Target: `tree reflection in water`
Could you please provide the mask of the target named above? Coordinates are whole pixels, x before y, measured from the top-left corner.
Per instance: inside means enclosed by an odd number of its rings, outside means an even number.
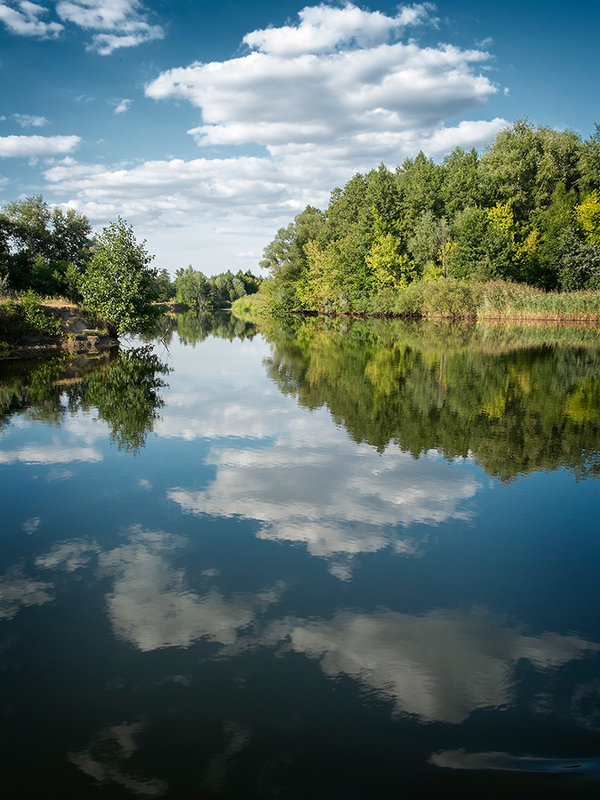
[[[382,452],[391,442],[415,456],[434,449],[451,459],[473,455],[488,474],[509,481],[521,473],[569,467],[578,477],[600,474],[600,342],[596,328],[450,326],[377,320],[328,320],[307,318],[285,329],[279,324],[266,325],[263,332],[272,344],[272,356],[266,360],[267,370],[282,392],[295,396],[300,405],[313,409],[326,405],[337,423],[344,425],[355,442],[366,442]]]
[[[14,414],[24,412],[29,418],[59,426],[66,414],[79,410],[90,411],[95,408],[99,418],[107,423],[112,441],[121,450],[137,453],[144,445],[148,434],[159,417],[158,410],[164,404],[158,391],[166,385],[161,376],[168,374],[169,368],[159,359],[150,344],[125,350],[115,350],[96,356],[73,357],[62,355],[41,361],[6,362],[0,389],[0,426],[4,426]]]

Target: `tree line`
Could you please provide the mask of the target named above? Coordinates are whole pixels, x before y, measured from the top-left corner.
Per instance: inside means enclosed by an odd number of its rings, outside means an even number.
[[[366,174],[357,174],[342,188],[334,189],[325,212],[309,205],[266,246],[260,266],[271,274],[260,289],[271,308],[341,312],[385,309],[391,298],[416,281],[434,281],[444,278],[472,281],[501,280],[528,284],[546,290],[600,289],[600,125],[585,141],[571,130],[559,131],[520,120],[499,133],[493,143],[480,156],[476,150],[457,148],[438,164],[421,152],[392,171],[382,165]]]
[[[138,242],[132,227],[121,218],[105,227],[100,235],[93,237],[91,226],[86,216],[71,209],[51,208],[39,195],[6,204],[0,214],[0,296],[26,293],[42,296],[62,296],[100,314],[113,324],[118,333],[138,329],[157,316],[156,302],[169,302],[177,295],[181,302],[198,307],[220,307],[243,295],[257,290],[260,281],[248,272],[226,273],[208,278],[190,267],[186,270],[178,270],[176,280],[172,280],[166,269],[158,270],[150,265],[154,257],[148,253],[145,242]]]
[[[177,302],[201,310],[220,309],[228,306],[237,299],[257,292],[262,279],[254,275],[249,271],[244,272],[240,269],[235,275],[230,270],[213,276],[207,276],[190,265],[185,269],[181,268],[176,271],[173,292]]]

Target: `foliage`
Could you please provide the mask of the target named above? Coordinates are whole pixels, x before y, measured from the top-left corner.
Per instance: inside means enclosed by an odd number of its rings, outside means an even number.
[[[240,270],[235,274],[229,271],[208,277],[201,272],[193,269],[191,265],[184,269],[177,269],[174,287],[177,301],[190,307],[204,310],[222,308],[228,306],[237,299],[256,292],[260,285],[261,279],[255,276],[249,271],[244,272]]]
[[[421,153],[392,172],[382,165],[364,175],[356,173],[343,188],[335,188],[325,212],[309,207],[280,231],[265,249],[261,266],[271,273],[259,291],[272,311],[314,311],[328,313],[414,313],[417,299],[428,304],[417,309],[424,314],[443,307],[448,314],[470,305],[469,292],[454,284],[446,284],[444,289],[411,286],[420,277],[432,283],[442,277],[479,282],[502,280],[531,285],[547,291],[560,287],[595,288],[595,247],[600,246],[600,128],[585,142],[571,131],[557,131],[520,120],[499,133],[480,158],[475,150],[457,149],[438,164]],[[568,227],[579,231],[579,240],[564,237]]]
[[[77,214],[72,208],[65,211],[57,207],[51,210],[41,196],[33,196],[21,201],[15,201],[7,204],[0,215],[0,274],[4,274],[12,291],[24,291],[31,289],[43,295],[61,294],[75,300],[79,299],[78,290],[78,279],[90,257],[92,243],[90,226],[86,216]]]
[[[0,339],[9,342],[15,342],[26,336],[61,337],[65,337],[65,332],[58,318],[48,309],[44,307],[39,296],[30,289],[17,300],[9,299],[0,302]]]
[[[91,310],[97,312],[114,324],[118,333],[137,331],[148,325],[157,313],[151,302],[155,299],[156,271],[149,267],[152,257],[145,248],[145,242],[137,242],[132,228],[120,217],[117,222],[107,226],[98,238],[93,256],[82,278],[80,285],[83,302]]]
[[[585,289],[600,289],[600,247],[593,241],[585,241],[577,230],[570,228],[564,233],[559,243],[560,260],[559,273],[560,286],[565,291]]]
[[[166,303],[175,298],[176,292],[175,286],[167,270],[164,268],[157,272],[154,283],[154,293],[157,301],[159,302]]]
[[[574,210],[574,216],[577,223],[581,229],[587,241],[596,245],[600,246],[600,199],[597,192],[594,191],[584,199],[582,203],[576,206]]]

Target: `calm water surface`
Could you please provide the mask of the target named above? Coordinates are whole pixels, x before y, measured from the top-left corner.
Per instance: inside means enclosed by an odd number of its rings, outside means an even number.
[[[600,625],[599,606],[600,333],[588,328],[452,328],[399,323],[304,320],[257,329],[234,319],[187,316],[163,323],[162,339],[92,358],[0,363],[0,494],[2,506],[0,557],[0,650],[2,791],[5,796],[220,798],[600,797]]]

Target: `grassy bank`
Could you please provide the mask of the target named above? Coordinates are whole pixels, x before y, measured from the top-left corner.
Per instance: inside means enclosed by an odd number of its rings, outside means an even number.
[[[524,284],[501,281],[471,282],[450,278],[441,278],[434,281],[415,281],[403,289],[387,289],[356,304],[349,313],[357,315],[426,318],[521,321],[576,321],[600,323],[600,291],[548,292]],[[286,311],[272,303],[269,296],[261,290],[257,295],[241,298],[233,304],[232,309],[236,315],[250,317]],[[288,311],[315,311],[334,315],[341,312],[332,307],[322,310],[296,308]]]

